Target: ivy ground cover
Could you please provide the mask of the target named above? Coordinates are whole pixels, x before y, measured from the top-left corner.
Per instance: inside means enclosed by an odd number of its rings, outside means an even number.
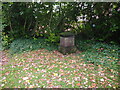
[[[118,88],[119,85],[118,80],[118,71],[116,70],[104,67],[102,64],[98,65],[96,65],[93,63],[86,63],[85,53],[79,51],[73,54],[65,55],[63,55],[56,50],[52,51],[49,51],[45,49],[40,49],[38,50],[30,51],[25,53],[17,54],[15,54],[9,57],[8,63],[3,65],[1,71],[2,69],[2,75],[1,80],[2,82],[1,87],[4,88]],[[114,57],[112,57],[111,62],[113,58]],[[91,58],[95,59],[92,57],[91,57]]]

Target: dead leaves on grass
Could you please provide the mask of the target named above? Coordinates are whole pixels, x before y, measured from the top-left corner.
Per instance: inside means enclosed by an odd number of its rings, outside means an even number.
[[[108,85],[108,86],[113,87],[117,86],[118,83],[111,81],[108,78],[109,74],[108,76],[106,72],[99,64],[99,66],[94,66],[93,64],[85,64],[80,57],[73,55],[63,55],[60,53],[56,51],[52,52],[41,50],[37,50],[39,51],[34,51],[22,54],[14,57],[14,63],[7,68],[5,67],[6,69],[10,68],[12,70],[10,71],[5,70],[7,71],[6,72],[2,74],[7,77],[10,74],[16,75],[16,79],[19,79],[18,83],[21,84],[25,85],[25,87],[32,88],[38,87],[55,88],[68,87],[72,88],[76,87],[85,88],[85,87],[94,88],[99,87],[99,84],[104,86],[104,87]],[[7,87],[8,87],[6,83],[4,82],[7,82],[6,79],[10,82],[8,78],[4,78],[3,82],[5,83],[2,86]],[[114,76],[110,77],[112,78],[116,77]],[[20,87],[21,86],[17,86],[15,87]],[[96,71],[95,69],[97,67]],[[115,83],[117,84],[112,84]],[[18,73],[18,77],[17,75]],[[15,86],[15,82],[14,85]]]

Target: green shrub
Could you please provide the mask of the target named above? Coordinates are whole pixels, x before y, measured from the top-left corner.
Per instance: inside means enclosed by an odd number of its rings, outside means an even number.
[[[25,39],[24,38],[20,39],[17,39],[12,42],[10,46],[10,52],[11,54],[16,53],[18,53],[32,50],[36,50],[42,48],[44,48],[51,51],[52,50],[56,50],[57,48],[57,46],[52,43],[50,43],[46,42],[44,38],[40,38],[36,39],[38,38],[34,39],[36,38],[32,39],[34,38],[29,39]]]
[[[56,33],[50,33],[50,34],[46,40],[47,41],[52,43],[56,43],[59,42],[60,38],[60,36],[56,35],[54,34]]]
[[[13,40],[14,39],[8,36],[8,35],[3,32],[2,31],[1,42],[1,46],[0,50],[10,49],[9,48],[10,43],[13,41]]]

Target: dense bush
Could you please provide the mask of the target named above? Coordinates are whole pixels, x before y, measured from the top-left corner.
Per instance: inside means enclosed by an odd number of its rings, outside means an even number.
[[[59,33],[64,32],[70,30],[75,33],[79,38],[79,35],[83,34],[87,37],[91,39],[93,39],[101,41],[107,41],[118,42],[118,44],[120,40],[119,36],[120,32],[120,23],[119,19],[120,17],[119,13],[120,9],[120,4],[119,2],[113,3],[114,2],[103,3],[99,3],[93,2],[89,3],[83,2],[73,2],[75,3],[67,2],[62,3],[60,2],[51,3],[49,2],[44,2],[40,3],[34,2],[36,3],[28,2],[24,3],[20,2],[6,2],[8,3],[3,2],[2,7],[2,14],[3,12],[2,21],[2,25],[4,26],[2,38],[3,43],[3,47],[6,47],[14,40],[21,37],[27,38],[40,37],[45,37],[47,42],[55,42],[53,43],[59,42]],[[84,21],[78,21],[77,17],[79,17],[82,16],[82,19],[87,19]]]
[[[47,41],[53,43],[58,43],[60,40],[60,36],[59,35],[55,35],[55,33],[50,33],[50,34],[46,40]]]

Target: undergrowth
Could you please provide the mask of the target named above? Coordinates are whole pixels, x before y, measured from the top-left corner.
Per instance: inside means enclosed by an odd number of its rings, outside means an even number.
[[[105,67],[106,68],[112,69],[114,70],[118,70],[119,68],[118,62],[119,60],[120,47],[118,45],[114,45],[100,42],[97,42],[89,40],[85,41],[87,40],[82,40],[84,41],[76,41],[76,45],[79,50],[83,51],[80,55],[84,56],[82,57],[87,64],[89,62],[94,64],[97,65],[101,65]]]
[[[46,42],[45,39],[41,38],[35,39],[30,38],[32,39],[17,39],[12,42],[10,46],[10,53],[12,54],[16,53],[20,53],[28,51],[36,50],[42,48],[44,48],[50,51],[53,50],[57,50],[57,45],[53,43]]]
[[[80,52],[81,51],[83,52],[78,55],[82,55],[84,57],[82,57],[86,63],[92,63],[96,65],[101,65],[106,67],[106,68],[110,67],[108,68],[113,69],[115,70],[118,69],[118,65],[117,65],[119,57],[118,54],[120,51],[119,52],[120,47],[116,45],[107,44],[107,43],[98,42],[90,40],[78,40],[77,38],[76,42],[76,46]],[[53,50],[58,50],[58,45],[57,45],[53,43],[46,42],[44,38],[41,38],[37,39],[18,39],[13,41],[10,46],[10,53],[12,54],[16,53],[20,53],[28,51],[36,50],[39,49],[44,48],[50,51]]]

